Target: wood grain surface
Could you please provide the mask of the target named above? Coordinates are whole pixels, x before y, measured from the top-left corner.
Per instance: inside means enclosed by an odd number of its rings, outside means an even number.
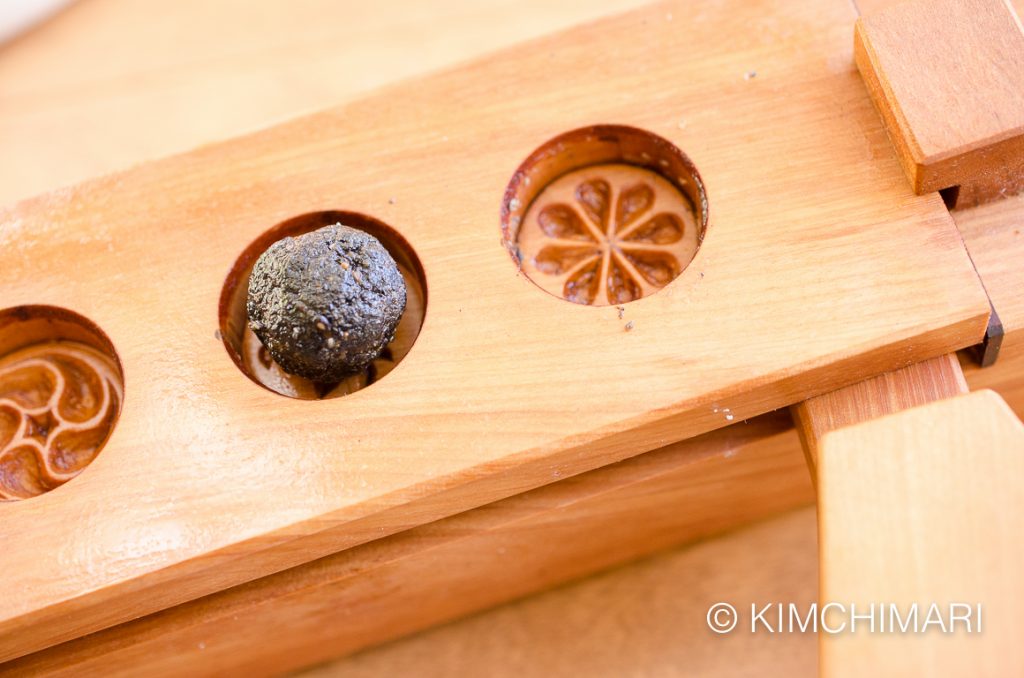
[[[968,387],[956,355],[950,354],[911,365],[808,400],[793,406],[792,410],[803,447],[808,456],[808,463],[813,472],[816,465],[819,446],[824,435],[830,431],[938,400],[967,393]]]
[[[1024,527],[1024,426],[995,392],[981,391],[917,407],[825,434],[818,461],[818,497],[821,600],[857,606],[862,614],[872,605],[896,604],[905,619],[912,604],[920,605],[922,624],[934,602],[948,621],[948,604],[982,605],[983,630],[968,634],[960,621],[954,632],[902,633],[849,632],[821,635],[821,676],[997,676],[1020,675],[1024,668],[1020,611],[1024,605],[1024,590],[1018,564],[1024,556],[1020,536]]]
[[[997,391],[1020,417],[1024,418],[1024,264],[1024,196],[1019,195],[967,209],[957,209],[952,213],[961,232],[972,259],[996,310],[1004,333],[997,362],[989,368],[980,369],[972,358],[960,356],[965,376],[972,390],[991,389]]]
[[[681,6],[663,5],[578,29],[294,123],[24,203],[6,213],[3,278],[10,304],[52,302],[72,307],[98,323],[116,344],[126,373],[125,404],[120,423],[98,461],[72,483],[36,500],[4,506],[3,539],[33,547],[4,553],[5,570],[31,574],[34,586],[14,585],[0,624],[3,657],[28,651],[571,475],[907,364],[973,343],[980,337],[989,308],[952,223],[937,196],[912,196],[851,62],[849,37],[852,8],[839,0],[808,6],[782,2],[715,6],[676,22]],[[290,401],[259,389],[238,372],[214,337],[217,293],[236,253],[267,227],[298,212],[337,207],[365,211],[397,227],[416,249],[427,273],[430,301],[422,334],[409,357],[384,381],[351,397],[320,403]],[[497,241],[497,208],[510,173],[523,156],[556,132],[605,119],[650,129],[681,145],[696,163],[708,187],[713,222],[695,261],[672,286],[628,308],[629,333],[613,309],[580,308],[540,293],[516,273]],[[72,286],[57,269],[71,255],[83,259]],[[86,524],[69,523],[67,515],[88,515]]]
[[[780,412],[727,428],[334,555],[1,665],[0,676],[131,675],[273,675],[358,650],[680,543],[711,535],[813,501],[811,485],[789,417]],[[701,616],[695,608],[687,616]]]
[[[320,108],[413,69],[433,67],[593,16],[614,9],[617,3],[544,2],[484,0],[430,3],[432,22],[416,16],[422,5],[404,0],[378,5],[344,1],[231,3],[182,0],[155,18],[158,6],[137,7],[123,0],[77,2],[71,11],[0,51],[0,133],[5,151],[0,160],[0,195],[5,201],[236,133],[240,128],[264,125],[307,108]],[[746,591],[751,597],[814,598],[814,514],[805,512],[691,551],[680,551],[557,593],[521,603],[319,669],[318,674],[434,673],[505,668],[512,674],[574,675],[584,661],[590,674],[620,675],[644,665],[655,671],[744,671],[733,661],[722,662],[718,638],[698,632],[679,633],[680,619],[702,604],[688,600],[699,591]],[[743,643],[743,665],[759,670],[776,665],[779,675],[812,675],[816,646],[803,641],[760,643],[761,653]],[[748,573],[747,553],[773,554]],[[414,60],[409,57],[409,44],[421,45]],[[372,69],[359,58],[372,51]],[[709,570],[717,574],[719,585],[708,580]],[[288,57],[302,58],[300,69]],[[620,2],[621,8],[641,2]]]
[[[448,625],[302,673],[303,678],[369,678],[382,675],[415,675],[427,678],[484,674],[501,678],[531,676],[619,678],[623,676],[722,677],[778,676],[788,678],[812,678],[816,675],[817,646],[814,634],[778,634],[738,632],[720,636],[707,630],[706,611],[714,602],[731,601],[739,610],[783,600],[805,607],[816,599],[817,570],[814,510],[807,509],[684,549],[680,549]]]
[[[0,195],[9,200],[235,133],[242,126],[261,126],[305,108],[322,108],[360,88],[379,84],[405,69],[440,65],[444,59],[459,59],[535,34],[615,8],[617,3],[464,1],[430,3],[432,22],[415,15],[422,5],[404,0],[375,5],[349,1],[313,2],[262,0],[237,7],[229,1],[183,0],[153,21],[157,6],[137,6],[123,0],[88,0],[0,52],[0,126],[5,152],[0,159]],[[322,667],[315,675],[450,674],[505,670],[510,675],[576,675],[582,666],[588,675],[620,675],[641,670],[679,675],[741,675],[775,666],[777,675],[814,675],[816,644],[805,637],[771,638],[738,635],[728,658],[720,652],[722,638],[703,633],[702,621],[692,616],[724,592],[743,602],[773,599],[813,600],[816,569],[814,515],[807,511],[691,549],[679,550],[576,586],[571,586]],[[372,69],[351,61],[373,50]],[[297,69],[286,57],[300,53],[303,67]],[[422,45],[415,59],[409,58],[409,44]],[[748,557],[760,553],[756,568]]]
[[[1001,356],[1014,355],[1024,352],[1024,266],[1020,266],[1024,258],[1024,195],[1016,195],[1006,199],[964,210],[956,210],[953,214],[967,247],[1000,319],[1004,333]]]
[[[855,57],[859,69],[884,120],[907,175],[918,194],[955,187],[949,198],[958,205],[971,205],[1017,193],[1024,185],[1024,31],[1013,8],[1006,0],[912,0],[866,11],[857,23],[855,35]]]

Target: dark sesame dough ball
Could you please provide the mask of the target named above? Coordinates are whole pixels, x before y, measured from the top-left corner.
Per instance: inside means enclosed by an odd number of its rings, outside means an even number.
[[[365,232],[336,223],[297,237],[287,237],[274,243],[257,260],[249,280],[247,311],[250,327],[283,370],[317,382],[334,382],[368,367],[393,338],[406,304],[406,285],[396,263],[381,243]]]

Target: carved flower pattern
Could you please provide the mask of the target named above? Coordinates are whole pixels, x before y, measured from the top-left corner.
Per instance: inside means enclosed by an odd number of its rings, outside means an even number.
[[[696,248],[696,234],[687,232],[693,225],[692,213],[685,210],[687,203],[668,183],[643,170],[631,168],[624,172],[579,177],[569,196],[561,191],[562,199],[545,200],[535,213],[531,252],[525,252],[538,274],[552,277],[540,285],[575,303],[590,305],[623,304],[651,294],[674,280],[690,260]],[[554,281],[560,284],[561,289],[552,289]],[[672,191],[672,197],[665,198],[666,191]]]

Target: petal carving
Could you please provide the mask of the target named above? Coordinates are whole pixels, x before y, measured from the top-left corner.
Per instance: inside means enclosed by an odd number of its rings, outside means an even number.
[[[57,388],[57,375],[45,365],[38,363],[28,365],[17,365],[7,370],[0,370],[0,400],[8,399],[25,409],[35,409],[45,406]]]
[[[550,245],[543,248],[534,259],[534,263],[538,270],[544,273],[552,275],[560,275],[570,270],[581,262],[590,257],[599,255],[599,251],[591,247],[570,247],[555,245]]]
[[[602,179],[593,179],[581,183],[576,189],[575,196],[580,205],[595,225],[599,226],[602,232],[607,232],[608,219],[610,208],[610,199],[611,189],[609,183]]]
[[[57,408],[60,417],[73,422],[84,422],[96,415],[103,402],[103,388],[100,375],[86,363],[69,355],[54,354],[51,359],[52,363],[64,376],[64,390],[60,395]]]
[[[609,303],[614,304],[623,304],[640,298],[643,294],[640,286],[627,271],[620,266],[613,257],[609,270],[607,284],[607,292]]]
[[[652,285],[659,288],[663,287],[672,281],[679,274],[678,261],[669,254],[654,252],[634,252],[624,252],[624,255],[645,280]]]
[[[0,500],[9,498],[18,499],[31,497],[46,492],[57,485],[48,481],[38,452],[32,446],[24,445],[7,451],[0,458]]]
[[[543,232],[550,237],[554,238],[585,241],[593,241],[593,238],[575,210],[564,204],[554,204],[544,208],[538,216],[538,222]]]
[[[679,241],[684,236],[684,224],[679,217],[673,214],[663,212],[656,215],[635,229],[626,236],[625,241],[630,242],[655,244],[660,245],[671,244]]]
[[[616,211],[616,231],[621,232],[638,219],[651,208],[654,202],[654,191],[650,186],[644,183],[639,183],[622,189],[619,196]]]
[[[597,295],[600,285],[600,270],[602,261],[599,257],[592,264],[582,268],[571,276],[565,283],[563,293],[564,298],[574,303],[589,305],[593,303]]]

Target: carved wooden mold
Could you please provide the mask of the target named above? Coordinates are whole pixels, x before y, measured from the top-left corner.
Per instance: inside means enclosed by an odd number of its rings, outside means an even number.
[[[598,306],[625,304],[655,293],[675,280],[695,256],[707,226],[707,198],[701,181],[691,161],[670,142],[640,129],[614,125],[604,125],[567,132],[540,147],[519,167],[506,192],[502,218],[504,240],[524,274],[545,291],[575,303]]]
[[[97,340],[95,347],[78,339],[92,340],[93,331],[82,318],[80,326],[69,312],[36,307],[5,312],[3,351],[0,361],[0,501],[26,499],[52,490],[79,474],[97,455],[112,431],[123,400],[123,383],[119,365],[112,351]],[[11,350],[11,342],[19,345]]]

